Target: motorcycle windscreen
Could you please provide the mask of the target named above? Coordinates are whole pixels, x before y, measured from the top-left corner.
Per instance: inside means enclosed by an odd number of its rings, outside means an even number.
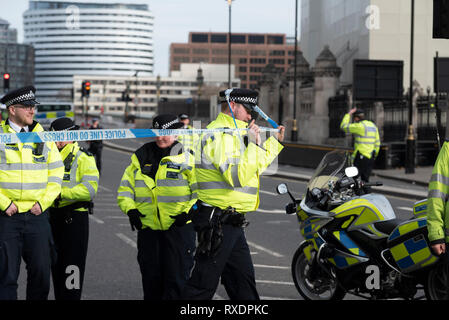
[[[350,157],[348,151],[342,151],[338,150],[336,151],[330,152],[325,155],[316,169],[310,180],[308,184],[308,190],[312,190],[314,188],[327,189],[330,181],[336,181],[343,176],[345,168],[350,166]]]

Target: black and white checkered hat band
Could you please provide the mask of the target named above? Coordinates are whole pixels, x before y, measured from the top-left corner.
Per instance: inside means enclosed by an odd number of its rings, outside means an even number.
[[[168,128],[173,125],[177,123],[179,123],[178,119],[176,119],[172,121],[167,123],[163,124],[160,129],[167,129]],[[158,127],[161,126],[157,123],[155,123],[155,129],[159,129]]]
[[[250,103],[256,105],[257,103],[257,98],[247,97],[231,97],[233,96],[229,97],[229,101],[233,101],[239,103]],[[227,101],[226,97],[222,97],[221,103],[222,102],[227,102]]]
[[[17,97],[5,103],[6,107],[26,101],[33,100],[35,99],[35,96],[33,92],[31,90],[30,92]]]

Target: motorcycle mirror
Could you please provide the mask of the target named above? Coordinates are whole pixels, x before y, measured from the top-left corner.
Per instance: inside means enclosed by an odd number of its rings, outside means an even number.
[[[346,176],[352,178],[350,177],[354,177],[358,175],[358,171],[357,167],[347,167],[345,170],[345,174]]]
[[[288,193],[288,188],[286,184],[282,183],[277,186],[277,190],[278,194],[282,194],[281,195]]]

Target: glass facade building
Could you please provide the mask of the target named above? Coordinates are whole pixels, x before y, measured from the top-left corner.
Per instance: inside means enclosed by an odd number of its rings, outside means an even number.
[[[35,83],[38,97],[43,100],[71,101],[73,97],[73,75],[94,76],[132,76],[137,73],[141,76],[152,75],[154,62],[153,45],[153,15],[145,4],[100,3],[77,1],[38,1],[30,0],[28,10],[23,14],[24,20],[24,42],[34,45],[35,51]]]

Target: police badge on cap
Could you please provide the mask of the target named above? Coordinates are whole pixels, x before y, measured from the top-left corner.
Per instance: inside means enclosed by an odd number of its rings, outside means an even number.
[[[38,104],[40,103],[35,100],[35,94],[36,90],[34,86],[27,86],[12,91],[8,93],[0,99],[0,102],[4,104],[8,107],[12,105],[18,104],[27,106],[32,105]]]

